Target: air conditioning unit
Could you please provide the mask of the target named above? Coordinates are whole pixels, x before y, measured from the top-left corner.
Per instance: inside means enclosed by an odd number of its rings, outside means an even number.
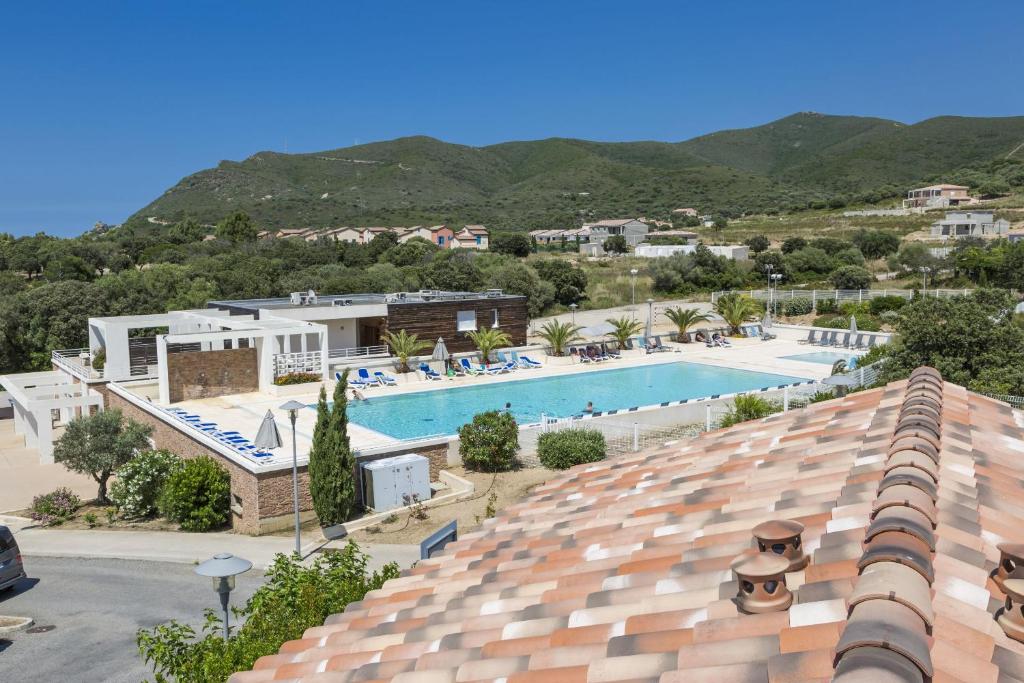
[[[416,454],[406,454],[364,463],[361,467],[364,505],[378,512],[389,510],[407,505],[416,500],[423,502],[429,501],[431,494],[429,475],[429,462],[426,457]]]

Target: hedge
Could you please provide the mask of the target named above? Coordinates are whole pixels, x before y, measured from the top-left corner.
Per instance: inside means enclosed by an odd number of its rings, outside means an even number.
[[[545,433],[539,437],[537,446],[539,459],[544,466],[550,469],[565,469],[579,464],[599,461],[606,457],[606,445],[604,436],[601,432],[593,429],[570,429],[562,431]]]

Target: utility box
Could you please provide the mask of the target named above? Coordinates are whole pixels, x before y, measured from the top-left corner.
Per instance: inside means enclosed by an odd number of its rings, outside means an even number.
[[[429,463],[426,457],[416,454],[407,454],[368,462],[361,465],[364,504],[375,511],[380,512],[404,506],[415,499],[424,502],[430,501],[431,491],[429,477]]]

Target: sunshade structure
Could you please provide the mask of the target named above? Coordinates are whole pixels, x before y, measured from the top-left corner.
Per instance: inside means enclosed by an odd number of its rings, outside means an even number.
[[[253,443],[255,447],[266,450],[281,447],[283,443],[275,420],[271,411],[267,410]]]
[[[770,311],[766,310],[766,311],[761,324],[762,328],[765,329],[772,327],[772,319]]]
[[[437,361],[445,361],[449,359],[450,355],[443,339],[439,337],[434,347],[431,359]]]
[[[579,334],[584,337],[599,337],[609,335],[616,329],[609,323],[598,323],[598,324],[586,327],[580,329]]]
[[[855,334],[858,332],[857,325],[856,316],[851,314],[850,319],[850,326],[849,330],[851,334]]]

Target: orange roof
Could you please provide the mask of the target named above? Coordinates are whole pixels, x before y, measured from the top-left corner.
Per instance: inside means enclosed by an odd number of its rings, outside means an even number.
[[[676,683],[703,681],[920,681],[1024,681],[1024,644],[1008,638],[992,615],[1007,599],[990,575],[999,561],[998,542],[1024,539],[1024,443],[1021,424],[1006,405],[943,382],[933,369],[919,369],[911,379],[661,447],[573,468],[446,548],[305,634],[230,682],[391,680],[400,683],[483,681],[574,683],[628,681]],[[785,519],[803,524],[802,543],[784,546],[792,561],[767,552],[757,557],[751,531],[760,523]],[[784,604],[789,608],[755,614],[740,612],[736,598],[740,592]],[[773,523],[758,529],[764,538],[782,538],[799,525]],[[763,577],[786,569],[784,590]],[[733,567],[752,582],[741,586]]]

